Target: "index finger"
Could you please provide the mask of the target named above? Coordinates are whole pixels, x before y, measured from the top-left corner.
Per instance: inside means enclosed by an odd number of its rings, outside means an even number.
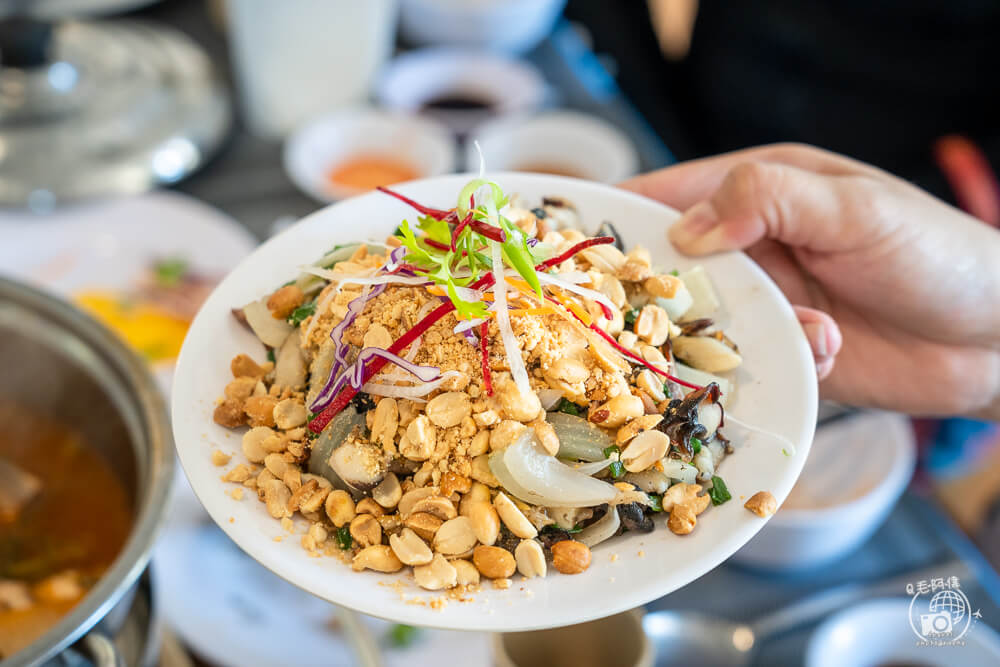
[[[863,173],[873,174],[878,173],[877,169],[843,156],[811,146],[792,144],[777,144],[736,151],[716,156],[689,161],[638,176],[617,185],[623,188],[662,202],[682,211],[707,198],[718,189],[727,173],[738,164],[754,161],[775,162],[826,175],[849,175]]]

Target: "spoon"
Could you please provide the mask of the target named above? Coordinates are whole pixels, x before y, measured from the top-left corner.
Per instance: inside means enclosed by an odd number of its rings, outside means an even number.
[[[699,612],[672,610],[650,612],[643,617],[643,628],[657,650],[657,667],[678,664],[709,664],[719,667],[738,667],[750,664],[756,646],[767,640],[810,624],[850,604],[863,599],[901,594],[908,582],[932,578],[942,571],[953,572],[959,577],[972,576],[967,566],[958,560],[874,582],[846,584],[812,595],[746,623],[740,623]]]

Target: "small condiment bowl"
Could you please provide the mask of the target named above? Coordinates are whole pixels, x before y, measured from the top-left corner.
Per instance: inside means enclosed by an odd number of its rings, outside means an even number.
[[[845,556],[858,547],[878,529],[908,485],[915,467],[915,440],[908,419],[899,414],[872,412],[844,416],[837,421],[819,429],[800,478],[780,509],[760,532],[731,558],[733,562],[764,570],[801,571],[822,566]]]
[[[377,157],[410,165],[416,173],[415,179],[447,174],[454,170],[457,149],[454,138],[447,130],[432,120],[408,114],[391,112],[369,108],[354,108],[340,111],[319,117],[293,133],[285,143],[283,159],[286,172],[296,186],[319,202],[332,202],[361,193],[357,188],[339,186],[329,179],[330,171],[345,161],[359,157]]]
[[[379,104],[389,109],[411,113],[419,112],[440,121],[457,133],[464,134],[477,125],[495,117],[535,111],[544,105],[549,96],[549,89],[540,72],[528,63],[471,49],[442,47],[412,51],[396,58],[383,70],[375,86],[375,97]],[[448,104],[449,100],[472,104]]]
[[[642,614],[640,610],[632,610],[585,623],[538,631],[504,633],[492,635],[493,658],[495,667],[579,667],[589,665],[632,667],[653,667],[656,651],[642,627]]]
[[[637,152],[628,137],[611,124],[595,116],[572,111],[558,110],[531,116],[525,115],[494,120],[475,128],[470,137],[478,143],[490,169],[563,174],[605,183],[616,183],[637,174],[639,163]],[[466,144],[466,168],[473,171],[478,167],[479,157],[473,140]]]

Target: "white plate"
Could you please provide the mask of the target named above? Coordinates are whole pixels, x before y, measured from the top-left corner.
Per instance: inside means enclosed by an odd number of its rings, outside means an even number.
[[[449,173],[454,170],[457,147],[453,138],[447,129],[430,119],[404,113],[397,113],[369,108],[357,108],[344,110],[319,117],[294,132],[285,144],[283,154],[284,167],[290,178],[302,191],[319,201],[329,203],[357,194],[356,190],[332,184],[327,177],[330,170],[343,160],[358,155],[392,156],[402,160],[416,168],[422,177],[431,177]]]
[[[792,455],[784,455],[780,444],[759,435],[735,444],[736,452],[722,464],[720,472],[733,494],[733,501],[706,511],[692,535],[675,537],[659,518],[654,533],[627,535],[595,547],[591,567],[582,575],[568,576],[552,572],[544,580],[516,581],[508,591],[495,590],[487,584],[469,603],[450,602],[440,610],[405,602],[389,583],[398,582],[406,597],[428,600],[442,596],[420,591],[408,576],[354,572],[335,558],[310,558],[294,536],[273,540],[285,532],[256,500],[233,501],[209,457],[214,448],[239,453],[240,436],[212,423],[214,403],[231,377],[228,363],[239,352],[263,358],[262,346],[232,318],[230,309],[266,294],[296,273],[296,267],[313,260],[331,245],[370,237],[382,239],[413,211],[392,198],[374,192],[319,211],[264,244],[219,285],[193,323],[179,360],[172,405],[174,433],[180,458],[194,490],[214,520],[243,549],[278,575],[324,599],[397,622],[457,629],[507,631],[543,628],[582,622],[629,609],[676,590],[717,566],[759,531],[765,522],[742,507],[744,498],[767,489],[781,502],[794,484],[809,451],[816,417],[817,389],[812,355],[790,306],[765,273],[743,254],[733,253],[699,260],[708,270],[728,311],[721,321],[739,344],[746,362],[737,377],[740,387],[730,406],[731,414],[789,438],[798,447]],[[692,267],[697,262],[679,256],[666,241],[665,230],[677,214],[660,204],[611,187],[556,176],[504,173],[494,175],[504,188],[531,201],[550,194],[563,196],[576,203],[588,228],[612,219],[630,246],[641,242],[664,269]],[[454,175],[402,185],[400,191],[428,205],[450,207],[469,175]]]

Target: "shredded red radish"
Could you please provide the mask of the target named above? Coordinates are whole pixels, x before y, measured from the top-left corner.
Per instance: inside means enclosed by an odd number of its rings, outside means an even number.
[[[407,197],[384,186],[377,186],[377,190],[392,196],[409,205],[421,213],[434,218],[438,220],[442,220],[446,218],[450,215],[454,215],[453,211],[432,208],[422,205]]]
[[[455,227],[452,233],[450,247],[452,252],[457,251],[456,243],[459,236],[466,226],[470,224],[473,218],[473,212],[471,209],[462,221],[460,221]]]
[[[442,243],[430,238],[425,237],[421,240],[428,246],[436,249],[445,251],[454,250],[454,248],[450,248],[448,244]]]
[[[488,321],[483,321],[480,326],[480,335],[479,340],[482,362],[482,370],[484,382],[484,386],[486,390],[487,396],[493,396],[493,391],[491,375],[491,370],[489,364],[488,337]]]
[[[586,239],[578,243],[559,255],[549,259],[536,266],[536,270],[543,271],[564,262],[572,257],[582,250],[598,245],[610,244],[615,242],[613,237],[604,236]]]
[[[620,345],[612,336],[600,328],[595,324],[591,324],[589,328],[595,331],[618,351],[636,362],[645,366],[654,372],[676,383],[688,388],[696,390],[702,389],[703,387],[682,380],[658,368],[639,356]]]

